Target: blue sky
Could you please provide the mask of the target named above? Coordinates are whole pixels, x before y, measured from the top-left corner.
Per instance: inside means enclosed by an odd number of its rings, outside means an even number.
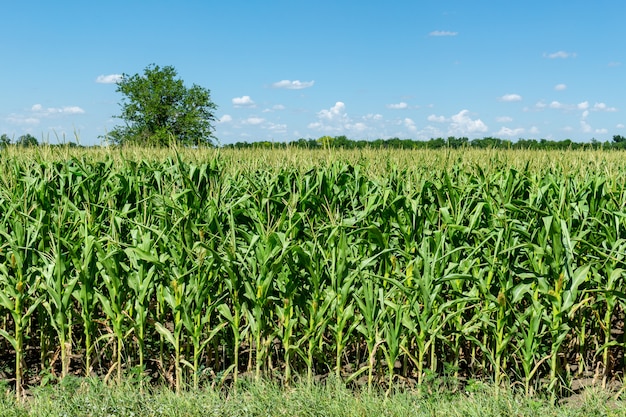
[[[522,2],[476,0],[420,1],[317,0],[215,1],[118,1],[97,2],[72,0],[68,1],[4,1],[0,8],[0,132],[16,138],[26,132],[53,142],[78,135],[82,144],[98,144],[101,136],[122,121],[113,117],[119,114],[121,97],[114,83],[119,75],[141,73],[150,64],[174,66],[187,85],[197,84],[210,90],[217,107],[215,133],[221,143],[264,140],[285,141],[341,135],[354,139],[400,138],[425,139],[450,136],[553,139],[610,140],[614,134],[626,135],[626,54],[624,29],[626,2],[622,0],[530,0]]]

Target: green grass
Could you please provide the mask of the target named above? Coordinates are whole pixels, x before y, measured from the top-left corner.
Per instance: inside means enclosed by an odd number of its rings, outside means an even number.
[[[62,385],[34,389],[24,403],[18,404],[12,396],[0,396],[0,416],[43,416],[50,417],[81,416],[97,417],[102,416],[186,416],[318,416],[323,417],[346,416],[464,416],[512,416],[626,416],[626,403],[622,400],[615,400],[605,391],[589,390],[564,403],[554,405],[547,399],[536,398],[531,399],[510,390],[505,390],[479,384],[459,392],[439,391],[429,393],[427,389],[419,391],[404,390],[387,395],[375,390],[371,392],[350,390],[340,383],[330,382],[323,384],[298,384],[286,389],[268,381],[244,382],[236,390],[218,391],[210,389],[187,391],[176,394],[166,387],[140,391],[135,384],[128,383],[117,386],[104,385],[98,378],[85,380],[69,378]]]

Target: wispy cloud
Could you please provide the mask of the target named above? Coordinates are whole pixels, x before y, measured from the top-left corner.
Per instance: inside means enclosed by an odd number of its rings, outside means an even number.
[[[565,109],[569,107],[570,107],[565,104],[555,100],[556,101],[552,101],[549,105],[550,108],[555,109]],[[580,104],[579,105],[580,107]]]
[[[585,112],[587,116],[589,111],[604,112],[616,112],[619,110],[615,107],[612,107],[603,102],[596,102],[592,107],[588,101],[579,102],[578,104],[573,104],[563,103],[559,101],[555,100],[547,104],[542,101],[535,104],[535,109],[542,110],[548,108],[552,109],[570,111],[575,111],[577,110]]]
[[[345,108],[345,103],[338,101],[334,106],[329,109],[324,109],[318,112],[318,118],[328,120],[330,121],[335,120],[346,117]]]
[[[264,128],[271,131],[275,133],[286,133],[287,131],[287,125],[278,123],[269,122]]]
[[[405,118],[403,122],[404,126],[411,132],[416,132],[417,130],[416,124],[415,123],[412,119],[408,118]]]
[[[85,110],[78,106],[48,107],[44,107],[40,104],[33,104],[30,109],[22,113],[13,113],[7,116],[5,120],[9,123],[17,125],[24,125],[35,126],[39,124],[42,119],[58,118],[59,117],[84,114]]]
[[[554,90],[559,91],[563,91],[567,89],[567,85],[562,83],[555,85]]]
[[[6,117],[6,121],[11,124],[18,125],[37,125],[40,123],[40,119],[35,117],[22,115],[14,113]]]
[[[408,108],[408,104],[405,102],[402,102],[394,104],[389,104],[388,103],[387,108],[392,109],[406,109]]]
[[[592,128],[590,124],[583,120],[583,121],[580,122],[581,129],[584,133],[588,133],[592,132]]]
[[[312,87],[314,84],[314,80],[310,81],[302,82],[298,80],[282,80],[272,84],[272,88],[283,89],[298,90]]]
[[[617,108],[607,106],[605,103],[601,102],[599,103],[595,103],[593,109],[597,111],[613,112],[617,112]]]
[[[458,34],[458,32],[452,31],[436,30],[429,33],[429,36],[434,37],[450,37],[457,36]]]
[[[469,110],[463,110],[451,117],[451,121],[449,133],[455,135],[464,135],[481,132],[486,132],[488,129],[487,125],[480,119],[471,119]]]
[[[500,101],[507,102],[515,102],[520,101],[522,100],[522,96],[518,94],[505,94],[499,98]]]
[[[562,59],[573,58],[577,56],[577,55],[578,54],[569,52],[563,51],[561,51],[563,50],[552,53],[545,53],[542,55],[546,58],[553,59]]]
[[[470,135],[476,133],[486,132],[488,129],[487,125],[480,119],[472,119],[469,110],[464,109],[449,118],[443,116],[431,115],[426,119],[431,122],[442,123],[449,123],[448,130],[448,135],[461,136]]]
[[[54,115],[84,114],[85,112],[81,107],[77,106],[67,106],[56,108],[53,107],[45,108],[40,104],[36,104],[31,107],[31,111],[37,115],[42,117],[46,117]]]
[[[240,97],[236,97],[232,99],[232,103],[236,108],[243,107],[250,107],[248,108],[256,107],[256,103],[252,100],[250,96],[245,95],[245,96]]]
[[[264,122],[265,120],[264,118],[256,117],[250,117],[243,121],[244,124],[251,125],[258,125]]]
[[[221,117],[220,118],[217,122],[220,123],[227,123],[232,122],[232,116],[226,114]]]
[[[363,132],[366,128],[366,124],[362,122],[355,122],[350,118],[346,112],[346,107],[344,103],[338,100],[335,105],[328,109],[322,109],[317,114],[317,121],[309,123],[307,128],[325,132],[329,134],[348,134],[350,131],[356,133]]]
[[[444,123],[446,120],[447,119],[443,116],[439,116],[432,114],[434,115],[429,115],[427,118],[428,121],[438,123]]]
[[[99,75],[96,79],[96,83],[105,84],[113,84],[117,83],[122,80],[122,75],[120,74],[111,74],[107,75]]]
[[[286,109],[287,108],[283,105],[281,104],[277,104],[275,105],[274,105],[270,108],[266,108],[261,112],[266,113],[272,113],[276,111],[281,111]]]
[[[502,127],[496,134],[496,136],[517,137],[521,136],[525,131],[525,129],[520,127],[521,128],[514,128],[514,129],[506,127]]]

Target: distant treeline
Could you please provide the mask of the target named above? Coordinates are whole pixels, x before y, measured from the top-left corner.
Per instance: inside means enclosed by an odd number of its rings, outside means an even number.
[[[291,147],[309,149],[324,149],[331,148],[354,149],[421,149],[458,148],[467,147],[481,149],[532,149],[541,150],[594,149],[626,149],[626,136],[614,135],[611,141],[603,142],[593,139],[589,142],[577,142],[567,139],[558,141],[545,139],[519,139],[514,141],[492,137],[486,137],[479,139],[471,139],[464,137],[433,138],[429,140],[402,139],[398,138],[367,140],[352,140],[343,135],[334,137],[324,136],[317,139],[306,139],[302,138],[287,142],[258,141],[252,142],[237,142],[233,144],[218,145],[219,147],[235,149],[264,148],[284,148]],[[33,136],[29,134],[23,135],[12,141],[7,134],[1,134],[0,139],[0,148],[10,145],[26,147],[40,146],[40,142]],[[69,141],[62,144],[45,144],[49,146],[55,146],[84,147],[76,143]]]
[[[272,142],[268,141],[248,142],[237,142],[233,144],[222,145],[226,148],[277,148],[292,147],[312,149],[336,148],[351,149],[371,148],[378,149],[418,149],[457,148],[465,147],[491,149],[527,149],[550,150],[583,149],[626,149],[626,136],[614,135],[612,141],[601,142],[593,139],[589,142],[575,142],[569,139],[559,141],[543,139],[519,139],[515,141],[491,137],[470,140],[466,137],[435,138],[428,140],[398,139],[400,138],[368,140],[352,140],[344,136],[324,136],[317,139],[306,139],[302,138],[291,142]]]

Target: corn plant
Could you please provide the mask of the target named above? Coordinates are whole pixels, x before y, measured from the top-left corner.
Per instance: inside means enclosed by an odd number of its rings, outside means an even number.
[[[132,246],[123,250],[129,262],[129,269],[126,280],[131,297],[128,314],[131,320],[135,338],[137,342],[140,372],[145,372],[145,342],[149,317],[149,306],[156,288],[157,276],[159,271],[168,260],[168,254],[156,254],[155,240],[150,231],[143,231],[135,227],[131,232]]]
[[[14,153],[0,160],[0,341],[15,358],[18,397],[32,375],[44,378],[60,364],[61,378],[83,363],[85,374],[121,380],[124,373],[141,371],[141,378],[157,373],[179,391],[187,384],[200,387],[206,374],[218,385],[231,380],[236,388],[241,373],[261,376],[267,369],[289,384],[294,375],[305,374],[308,381],[329,372],[352,381],[365,374],[370,388],[378,379],[390,387],[400,379],[416,377],[419,384],[452,368],[457,376],[491,379],[498,384],[521,384],[528,395],[541,386],[556,398],[567,393],[568,377],[583,376],[595,367],[604,385],[621,374],[618,363],[626,347],[619,332],[626,303],[624,252],[626,237],[626,164],[618,152],[429,151],[234,151],[228,150],[56,149]],[[23,367],[40,359],[42,370]]]
[[[128,296],[129,292],[124,279],[126,267],[124,252],[114,240],[104,240],[95,242],[97,260],[98,274],[103,283],[96,293],[101,308],[106,318],[105,325],[109,330],[99,339],[113,339],[114,349],[113,353],[114,361],[108,372],[107,376],[115,372],[117,382],[121,384],[124,343],[128,330],[127,323],[128,317],[126,313],[129,301]]]
[[[332,230],[326,243],[331,248],[322,252],[328,269],[329,276],[326,297],[329,301],[330,305],[329,309],[332,313],[332,318],[328,326],[331,332],[335,350],[334,363],[334,374],[341,379],[342,357],[352,331],[356,328],[357,323],[353,320],[355,312],[355,306],[352,298],[355,281],[357,277],[352,266],[355,261],[348,243],[348,235],[339,225]]]
[[[21,401],[23,393],[24,352],[25,348],[24,341],[27,335],[29,320],[42,301],[40,284],[41,276],[37,268],[39,264],[36,251],[42,219],[42,213],[36,218],[32,218],[28,212],[20,212],[18,207],[13,207],[6,212],[3,221],[4,228],[0,233],[5,243],[1,247],[3,261],[0,265],[0,305],[8,311],[13,323],[13,332],[7,328],[0,329],[0,336],[4,337],[14,349],[15,355],[15,365],[16,397]]]
[[[539,287],[536,283],[528,291],[526,295],[531,297],[526,309],[515,309],[516,319],[516,327],[518,330],[518,335],[514,340],[517,346],[518,356],[521,363],[523,374],[523,382],[526,395],[530,396],[533,392],[531,385],[540,367],[550,356],[542,342],[547,332],[547,327],[543,319],[543,307],[539,299],[540,294]]]
[[[400,300],[387,299],[383,301],[385,305],[385,318],[382,331],[384,340],[383,350],[387,366],[388,386],[388,393],[392,391],[395,374],[395,365],[401,353],[401,348],[406,345],[407,338],[405,332],[404,322],[407,309],[405,304]]]
[[[590,302],[588,298],[580,300],[578,295],[580,286],[589,279],[589,264],[575,268],[573,264],[572,244],[565,221],[556,221],[552,215],[543,218],[544,228],[540,229],[539,236],[540,246],[535,247],[536,253],[544,255],[536,258],[534,265],[535,269],[548,268],[543,270],[538,278],[539,287],[544,299],[548,304],[549,309],[544,310],[544,315],[550,335],[550,380],[548,388],[554,396],[560,391],[560,386],[563,381],[561,360],[559,356],[562,346],[570,331],[570,320],[579,308],[584,304]]]
[[[383,289],[375,275],[371,275],[362,277],[362,283],[355,293],[354,298],[359,310],[361,321],[356,327],[356,331],[360,333],[364,339],[367,351],[368,364],[367,368],[368,374],[368,389],[371,389],[374,377],[374,370],[376,363],[376,358],[377,350],[384,341],[383,334],[383,325],[385,318],[385,307]]]
[[[200,365],[200,360],[207,347],[215,337],[227,324],[226,321],[215,325],[215,318],[217,307],[223,303],[224,296],[217,281],[218,275],[216,268],[219,264],[215,256],[200,244],[192,249],[197,258],[197,264],[191,271],[185,295],[185,303],[182,313],[182,322],[187,338],[191,341],[192,351],[192,361],[183,361],[186,365],[190,367],[193,373],[193,385],[194,389],[199,389]]]
[[[307,296],[302,303],[302,325],[303,341],[307,342],[302,356],[307,366],[307,383],[312,383],[315,365],[315,358],[322,350],[325,331],[330,320],[329,312],[332,302],[332,298],[326,296],[327,286],[327,275],[325,271],[326,264],[322,256],[317,256],[322,250],[319,242],[314,240],[301,244],[302,249],[299,254],[308,277],[308,282],[303,291]]]

